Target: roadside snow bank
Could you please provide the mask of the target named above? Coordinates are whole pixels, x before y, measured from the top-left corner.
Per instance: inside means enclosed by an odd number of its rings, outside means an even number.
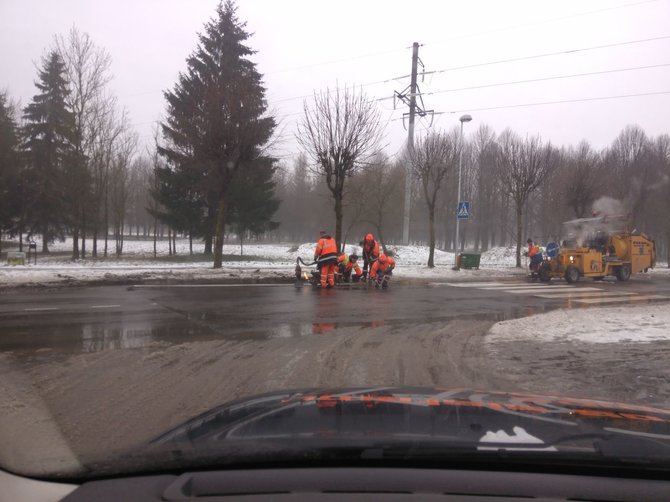
[[[529,317],[499,322],[492,327],[486,337],[488,343],[528,341],[561,343],[574,341],[594,344],[611,343],[649,343],[657,341],[670,341],[670,306],[666,304],[653,304],[578,310],[574,309],[554,311]]]
[[[46,255],[38,252],[37,265],[9,266],[0,262],[0,286],[79,284],[87,282],[113,282],[126,281],[130,283],[147,281],[241,279],[253,279],[292,280],[296,258],[300,257],[306,262],[311,262],[315,246],[313,242],[294,245],[289,243],[269,244],[249,244],[244,246],[244,255],[240,256],[239,245],[229,244],[224,246],[223,254],[240,257],[224,262],[222,270],[216,271],[212,270],[212,261],[201,256],[189,257],[188,239],[177,239],[177,255],[167,259],[167,241],[157,242],[157,260],[153,256],[153,240],[125,240],[123,257],[117,259],[112,253],[106,258],[73,261],[69,259],[71,239],[61,243],[55,243],[50,247],[54,254]],[[414,246],[391,245],[387,248],[394,253],[398,266],[393,274],[402,279],[452,280],[488,277],[503,277],[524,274],[526,270],[514,268],[514,248],[493,248],[482,255],[480,270],[452,270],[454,263],[454,253],[436,249],[434,256],[435,268],[427,269],[429,250],[428,246]],[[361,246],[356,245],[346,245],[346,254],[362,254]],[[202,243],[194,243],[194,253],[203,253]],[[92,244],[87,244],[89,257]]]

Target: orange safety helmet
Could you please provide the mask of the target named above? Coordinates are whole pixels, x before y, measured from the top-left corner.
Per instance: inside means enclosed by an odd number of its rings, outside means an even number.
[[[373,235],[370,233],[366,235],[365,240],[366,241],[373,241],[374,239]]]
[[[387,260],[387,256],[385,254],[381,254],[378,259],[381,264],[385,263],[389,260]]]

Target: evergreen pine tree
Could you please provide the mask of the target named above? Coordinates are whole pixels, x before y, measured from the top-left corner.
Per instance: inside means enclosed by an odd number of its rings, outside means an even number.
[[[209,235],[214,231],[214,268],[220,268],[222,261],[222,251],[228,199],[233,178],[238,170],[252,170],[263,159],[269,160],[262,151],[270,139],[275,127],[274,119],[266,115],[267,105],[261,76],[249,57],[255,52],[245,44],[250,35],[245,30],[245,24],[238,19],[235,4],[229,0],[219,4],[214,18],[206,24],[195,52],[188,58],[186,71],[180,74],[172,91],[164,92],[168,105],[166,122],[161,125],[166,144],[158,148],[172,171],[194,171],[180,180],[198,180],[198,185],[194,187],[199,199],[198,204],[204,205],[202,226]]]
[[[66,105],[67,83],[64,76],[65,70],[64,63],[56,51],[51,51],[43,59],[38,75],[39,80],[35,84],[40,92],[24,110],[25,125],[23,131],[25,142],[27,166],[28,222],[31,232],[42,234],[42,252],[48,252],[48,244],[56,237],[63,238],[70,216],[67,212],[68,205],[66,200],[68,176],[68,171],[73,157],[72,142],[74,116]]]
[[[13,231],[15,222],[19,218],[21,201],[17,194],[21,193],[17,190],[20,173],[18,149],[19,144],[17,127],[14,118],[13,110],[6,93],[0,93],[0,231]]]
[[[239,238],[241,247],[246,233],[257,235],[278,228],[279,223],[270,220],[278,209],[280,202],[274,196],[276,183],[273,178],[274,172],[273,159],[259,159],[253,168],[238,171],[238,175],[234,178],[229,199],[229,212],[231,225]]]

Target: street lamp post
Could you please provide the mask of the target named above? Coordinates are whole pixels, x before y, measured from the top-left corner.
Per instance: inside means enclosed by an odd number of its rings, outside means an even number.
[[[464,123],[472,120],[471,115],[467,114],[463,114],[459,119],[461,123],[460,134],[460,143],[459,164],[458,185],[457,208],[461,201],[461,178],[462,168],[463,146],[463,127]],[[457,213],[455,252],[458,253],[460,243],[459,236],[459,226],[460,220]]]

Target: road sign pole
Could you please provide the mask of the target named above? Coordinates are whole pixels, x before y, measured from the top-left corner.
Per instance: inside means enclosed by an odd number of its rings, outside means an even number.
[[[460,220],[458,217],[458,211],[461,200],[461,178],[462,166],[463,144],[463,121],[461,121],[460,136],[460,141],[459,164],[458,184],[457,201],[457,213],[456,230],[455,249],[455,253],[458,253],[459,247],[459,228]]]

